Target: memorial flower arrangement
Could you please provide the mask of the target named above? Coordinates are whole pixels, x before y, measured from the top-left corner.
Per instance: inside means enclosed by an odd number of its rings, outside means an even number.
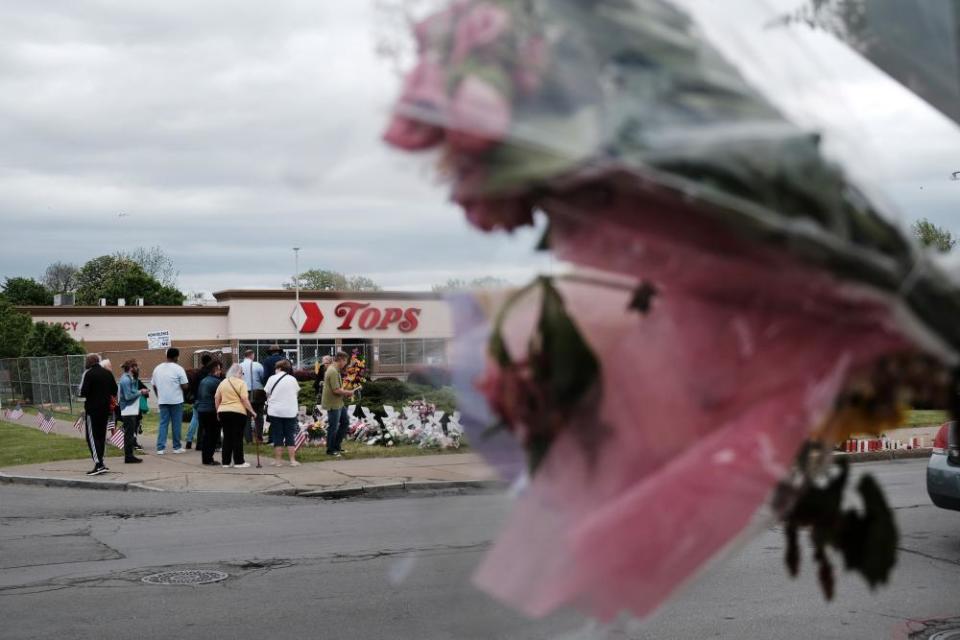
[[[521,474],[515,441],[521,445],[531,482],[475,579],[482,589],[534,617],[573,603],[606,620],[622,612],[646,615],[738,535],[765,503],[785,525],[787,568],[795,574],[800,563],[799,533],[808,530],[823,591],[831,598],[837,559],[874,587],[886,581],[895,562],[897,530],[881,490],[868,475],[858,482],[862,509],[844,509],[841,495],[849,473],[823,453],[852,432],[879,432],[895,425],[908,402],[946,402],[959,396],[953,368],[960,359],[960,285],[923,253],[821,148],[821,135],[793,124],[715,45],[678,1],[458,0],[414,26],[419,61],[406,77],[384,140],[407,151],[439,150],[439,168],[471,224],[486,232],[532,224],[535,210],[549,221],[541,247],[588,271],[536,281],[515,292],[480,292],[455,299],[455,380],[472,440],[508,478]]]
[[[368,381],[366,360],[356,348],[352,353],[350,361],[343,371],[342,378],[343,388],[350,390],[359,388]]]

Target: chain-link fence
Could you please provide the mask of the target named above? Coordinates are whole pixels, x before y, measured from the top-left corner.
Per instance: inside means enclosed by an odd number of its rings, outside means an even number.
[[[84,355],[76,356],[59,356],[4,359],[0,360],[0,401],[5,407],[19,403],[26,405],[45,406],[53,410],[73,413],[78,406],[78,391],[84,367]]]
[[[63,413],[80,414],[84,401],[78,397],[84,367],[85,355],[71,356],[58,356],[0,359],[0,403],[5,408],[20,404],[24,406],[36,406]],[[105,362],[109,360],[111,369],[117,378],[122,374],[122,364],[128,360],[137,360],[141,368],[141,376],[148,384],[154,367],[165,360],[165,350],[142,350],[106,351],[99,353]],[[180,364],[186,369],[198,367],[201,354],[208,353],[228,364],[233,363],[233,351],[223,345],[206,346],[182,346]]]

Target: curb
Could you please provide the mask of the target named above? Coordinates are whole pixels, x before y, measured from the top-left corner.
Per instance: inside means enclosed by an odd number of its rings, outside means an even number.
[[[260,492],[265,495],[282,495],[309,498],[318,498],[326,500],[337,500],[351,498],[377,498],[424,492],[450,492],[463,493],[469,491],[493,491],[506,489],[508,484],[495,480],[478,480],[476,481],[422,481],[398,483],[388,483],[376,485],[348,487],[316,490],[284,489]]]
[[[919,449],[884,450],[870,452],[850,453],[838,452],[834,454],[835,458],[841,459],[845,459],[852,463],[884,461],[888,461],[906,459],[914,459],[929,458],[932,453],[932,448],[923,448]]]
[[[89,480],[33,476],[26,476],[12,475],[0,472],[0,484],[4,484],[55,487],[115,491],[129,491],[164,492],[165,490],[144,485],[139,483],[129,482],[108,482]]]

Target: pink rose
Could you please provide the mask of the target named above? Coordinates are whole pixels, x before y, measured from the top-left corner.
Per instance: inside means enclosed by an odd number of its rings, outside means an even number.
[[[414,34],[418,44],[418,48],[421,53],[428,49],[438,45],[452,33],[454,25],[457,19],[470,5],[470,0],[457,0],[444,10],[435,13],[416,23],[413,27]]]
[[[443,129],[439,126],[448,103],[445,87],[445,74],[443,69],[432,57],[424,57],[406,77],[396,112],[383,138],[391,145],[408,150],[421,150],[435,146],[443,140]]]
[[[398,148],[410,151],[429,149],[439,144],[443,139],[443,130],[444,129],[402,116],[394,115],[388,128],[383,137],[388,144]]]
[[[480,153],[500,142],[506,137],[510,127],[512,115],[512,108],[508,99],[490,83],[476,76],[467,76],[457,88],[450,106],[448,127],[448,141],[454,150],[469,153]]]
[[[483,198],[461,202],[469,222],[478,229],[488,232],[499,228],[507,231],[511,231],[516,228],[533,224],[533,212],[529,202],[521,198],[505,198],[487,199]]]
[[[453,48],[450,61],[453,66],[459,65],[473,52],[493,44],[508,31],[511,25],[511,15],[505,8],[488,2],[482,2],[473,6],[459,22],[456,28]]]
[[[400,105],[409,109],[427,112],[426,115],[435,117],[437,121],[432,124],[439,124],[439,120],[449,101],[446,90],[446,74],[444,68],[431,56],[426,56],[419,61],[417,65],[406,77],[399,101]]]

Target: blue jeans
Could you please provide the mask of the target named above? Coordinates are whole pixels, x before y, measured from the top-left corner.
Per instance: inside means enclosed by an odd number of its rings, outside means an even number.
[[[342,442],[348,431],[350,419],[347,408],[346,407],[339,409],[328,409],[327,449],[327,453],[332,454],[340,450]]]
[[[198,411],[194,408],[192,411],[192,416],[187,433],[186,437],[186,441],[189,443],[194,441],[199,426],[199,422]],[[200,448],[199,439],[198,441],[198,448]]]
[[[159,404],[159,429],[157,441],[157,451],[163,451],[166,446],[168,423],[172,423],[172,436],[174,449],[181,449],[181,428],[183,409],[183,403],[179,404]]]

